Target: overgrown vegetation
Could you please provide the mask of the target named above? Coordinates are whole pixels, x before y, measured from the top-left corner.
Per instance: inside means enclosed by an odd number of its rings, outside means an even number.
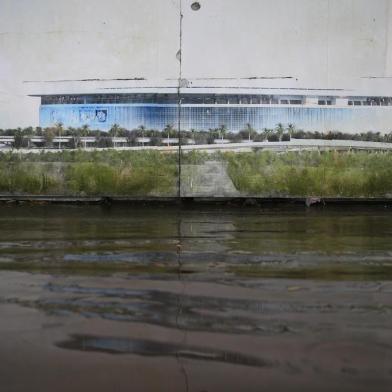
[[[0,193],[52,194],[75,195],[83,196],[116,195],[132,196],[167,195],[175,194],[177,177],[177,163],[175,154],[166,154],[155,151],[120,151],[110,150],[90,152],[79,150],[54,153],[25,154],[11,153],[0,153]]]
[[[178,168],[178,154],[150,150],[136,151],[103,150],[99,151],[64,150],[57,152],[46,152],[22,154],[12,152],[0,153],[0,193],[5,194],[30,194],[88,196],[174,196],[177,192]],[[388,152],[294,152],[278,153],[267,151],[240,153],[231,152],[208,154],[204,152],[193,151],[182,155],[182,164],[202,165],[206,160],[226,161],[228,173],[235,187],[245,196],[274,197],[306,197],[310,196],[327,197],[392,197],[392,153]]]
[[[290,152],[279,154],[267,152],[241,153],[225,153],[224,157],[228,162],[228,173],[237,189],[248,196],[292,196],[305,197],[309,196],[330,197],[392,197],[392,153],[347,152],[341,153],[331,151],[322,153],[314,152]]]

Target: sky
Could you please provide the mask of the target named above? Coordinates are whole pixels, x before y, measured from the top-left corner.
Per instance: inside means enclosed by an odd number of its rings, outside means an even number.
[[[197,12],[190,7],[194,0],[182,0],[183,21],[182,28],[182,76],[189,79],[267,77],[292,76],[296,87],[315,88],[351,88],[392,96],[392,49],[389,44],[392,37],[392,0],[199,0],[201,7]],[[0,0],[0,128],[38,126],[39,99],[27,95],[42,91],[42,83],[25,83],[31,81],[132,78],[145,78],[151,83],[161,84],[168,79],[176,79],[179,75],[179,61],[176,55],[180,47],[179,0]],[[73,87],[83,89],[83,82],[75,82]],[[60,91],[66,82],[54,84]]]

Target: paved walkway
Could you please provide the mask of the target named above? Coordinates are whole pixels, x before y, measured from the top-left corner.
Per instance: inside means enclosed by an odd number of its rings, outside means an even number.
[[[215,161],[206,161],[205,163],[198,165],[183,165],[181,179],[182,183],[181,192],[182,196],[207,197],[232,197],[239,196],[239,193],[234,186],[227,172],[226,168],[227,166],[225,162]]]
[[[388,143],[346,140],[331,140],[309,139],[292,139],[291,141],[273,142],[249,142],[218,144],[196,145],[182,145],[182,151],[184,152],[196,150],[209,152],[222,151],[245,152],[251,152],[255,150],[263,150],[286,151],[290,150],[294,151],[309,150],[342,150],[391,151],[392,149],[392,143]],[[111,149],[122,150],[153,150],[178,153],[178,146],[173,145],[169,146],[137,146],[129,147],[101,148],[89,147],[84,150],[90,151]],[[63,151],[60,149],[43,149],[39,148],[31,149],[14,149],[7,147],[1,147],[0,143],[0,151],[12,151],[18,153],[26,153],[57,152]]]

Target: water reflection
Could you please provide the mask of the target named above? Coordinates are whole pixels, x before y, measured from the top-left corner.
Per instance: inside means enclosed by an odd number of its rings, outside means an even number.
[[[106,210],[96,206],[58,206],[10,207],[0,206],[0,261],[7,262],[44,263],[105,263],[124,263],[132,265],[162,264],[168,266],[177,266],[177,244],[181,241],[181,259],[183,264],[198,269],[208,269],[219,264],[262,264],[275,263],[294,265],[349,262],[386,263],[392,260],[390,237],[392,230],[392,210],[385,208],[375,208],[371,210],[346,209],[310,210],[298,207],[271,210],[258,208],[238,209],[176,209],[136,208],[114,207]]]
[[[55,384],[35,385],[35,390],[66,390],[67,380],[78,380],[79,390],[110,390],[112,378],[92,381],[101,374],[118,372],[123,381],[133,368],[134,390],[154,390],[170,381],[166,390],[240,390],[244,385],[258,392],[268,383],[274,390],[290,390],[290,386],[297,385],[300,390],[347,390],[358,391],[369,385],[375,390],[387,390],[392,380],[392,350],[390,343],[392,304],[392,248],[390,244],[392,229],[392,210],[377,208],[369,210],[287,208],[283,209],[237,208],[103,208],[90,206],[0,206],[0,309],[2,316],[0,327],[0,380],[7,390],[24,390],[54,373]],[[61,371],[56,370],[56,363],[61,363]],[[27,367],[25,358],[33,358]],[[265,271],[275,272],[267,278]],[[125,382],[123,391],[130,388]]]
[[[126,338],[79,335],[73,335],[69,340],[58,343],[57,346],[62,348],[74,350],[87,351],[95,351],[113,354],[133,354],[147,356],[154,356],[163,357],[167,356],[184,358],[207,361],[223,362],[238,365],[257,367],[269,367],[278,365],[262,359],[237,353],[192,346],[184,344],[175,344],[155,341],[130,339]]]
[[[190,295],[185,292],[178,293],[153,290],[130,290],[122,288],[116,288],[108,289],[96,287],[64,286],[50,284],[46,287],[55,295],[47,295],[42,299],[29,303],[29,306],[37,307],[53,314],[57,313],[72,312],[87,317],[98,317],[110,320],[139,322],[174,328],[182,328],[187,330],[215,332],[222,332],[236,334],[250,333],[268,335],[292,332],[300,328],[300,324],[291,322],[290,326],[278,321],[277,315],[289,312],[327,312],[332,313],[347,310],[348,306],[332,307],[324,304],[276,303],[267,300],[261,301],[250,299],[225,298],[203,295]],[[178,318],[179,307],[182,314]],[[268,319],[267,315],[276,317]]]

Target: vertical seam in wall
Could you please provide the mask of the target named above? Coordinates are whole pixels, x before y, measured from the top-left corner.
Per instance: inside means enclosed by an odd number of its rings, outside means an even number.
[[[329,37],[330,29],[330,0],[327,0],[327,65],[326,63],[327,69],[327,88],[329,88],[330,84],[329,62],[330,46],[330,41]]]
[[[389,35],[389,25],[390,5],[390,1],[392,0],[386,0],[386,17],[385,36],[384,55],[384,77],[388,76],[387,70],[388,72],[388,53],[389,47],[388,43]]]
[[[177,133],[178,137],[178,197],[180,201],[181,199],[181,147],[182,142],[181,137],[181,94],[182,72],[182,24],[183,20],[182,7],[182,0],[179,0],[179,59],[179,74],[177,90],[177,103],[178,111],[177,109],[178,121],[178,129]]]

